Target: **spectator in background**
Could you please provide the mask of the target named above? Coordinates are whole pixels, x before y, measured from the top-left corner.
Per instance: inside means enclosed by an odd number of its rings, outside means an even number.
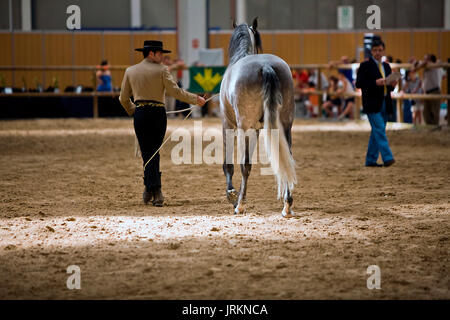
[[[397,104],[399,104],[399,100],[396,99],[392,99],[393,113],[388,115],[388,122],[396,122],[397,120]],[[394,60],[392,56],[388,55],[386,58],[386,62],[388,62],[392,68],[392,72],[399,72],[403,75],[405,71],[403,69],[403,74],[401,69],[397,67],[392,67],[391,64],[394,63]],[[405,112],[405,108],[403,114],[404,119],[402,120],[407,123],[411,123],[412,119],[411,120],[412,116],[410,110],[409,110]],[[392,92],[397,93],[400,91],[400,87],[401,86],[397,85]],[[402,62],[400,59],[396,59],[394,64],[401,64]],[[401,105],[400,108],[402,107]]]
[[[442,79],[445,75],[444,69],[435,67],[433,68],[429,68],[424,70],[423,77],[423,88],[426,94],[441,94],[441,85]],[[440,100],[436,99],[432,100],[425,100],[424,105],[423,114],[426,124],[431,125],[435,125],[438,130],[440,128],[439,124],[440,116]],[[432,54],[428,54],[424,56],[424,60],[419,62],[415,64],[414,71],[416,71],[421,68],[430,67],[437,63],[436,55]]]
[[[416,72],[412,70],[406,73],[406,80],[403,88],[403,92],[409,94],[422,94],[423,92],[422,85],[422,81]],[[422,120],[423,104],[422,100],[418,99],[413,99],[409,101],[411,101],[412,111],[412,120],[414,125],[421,124]]]
[[[320,79],[321,83],[319,88],[318,82],[319,76],[318,78],[319,72],[316,68],[316,70],[308,69],[308,88],[302,91],[308,94],[308,101],[305,101],[305,103],[308,108],[313,116],[319,116],[319,95],[311,92],[318,90],[327,91],[329,85],[328,80],[324,73],[325,72],[320,72]]]
[[[351,69],[338,68],[338,72],[342,72],[352,85],[354,88],[353,70]],[[345,56],[342,56],[340,61],[331,61],[329,64],[329,68],[335,67],[340,64],[350,64],[352,63],[348,57],[348,56],[343,55]]]
[[[112,90],[112,79],[111,74],[107,60],[103,60],[99,66],[97,66],[96,78],[97,80],[97,91],[102,92],[111,92]]]
[[[327,90],[329,85],[327,78],[324,73],[325,72],[320,72],[321,85],[319,89],[318,86],[318,70],[310,70],[312,69],[308,70],[308,84],[309,84],[313,83],[317,90]]]
[[[387,114],[392,112],[392,101],[390,93],[396,85],[395,81],[392,85],[386,85],[386,79],[391,73],[391,69],[388,63],[380,62],[385,49],[385,44],[380,39],[372,42],[371,54],[371,58],[360,64],[358,71],[356,82],[356,87],[361,88],[362,94],[363,111],[367,114],[371,128],[371,132],[366,157],[365,167],[381,167],[382,165],[377,163],[380,152],[385,166],[391,166],[395,161],[386,136],[386,130]]]
[[[292,69],[292,74],[294,85],[294,97],[296,104],[296,114],[300,114],[304,116],[308,116],[308,107],[307,107],[309,103],[307,95],[301,91],[308,87],[308,74],[306,70]]]
[[[304,89],[308,87],[308,80],[309,76],[306,70],[294,70],[296,69],[292,70],[292,74],[294,83],[294,90],[296,93],[300,93],[302,89]]]
[[[341,100],[339,96],[338,89],[339,89],[338,84],[339,80],[338,78],[334,76],[330,76],[329,80],[330,86],[328,87],[327,94],[327,100],[322,106],[322,108],[328,117],[334,117],[334,114],[333,109],[337,110],[336,114],[338,114],[341,106]]]
[[[313,94],[316,90],[316,84],[312,82],[309,82],[308,87],[304,89],[302,89],[302,93],[306,95],[307,99],[304,102],[310,116],[311,117],[317,117],[318,115],[319,97],[317,94]]]
[[[176,70],[175,70],[177,66],[174,62],[169,55],[165,55],[164,57],[163,55],[163,59],[162,63],[168,67],[169,71],[172,75],[173,78],[176,79]],[[167,111],[174,111],[175,109],[175,103],[176,99],[171,96],[167,95],[165,96],[166,102],[166,107]],[[168,114],[168,117],[176,117],[176,115],[174,114]]]
[[[353,119],[354,115],[353,116],[353,111],[355,103],[355,97],[353,96],[348,96],[355,93],[353,86],[349,80],[342,71],[338,73],[338,78],[341,85],[341,87],[338,92],[342,95],[343,95],[344,103],[344,107],[343,111],[339,114],[338,120],[342,120],[343,118],[347,116],[351,119]]]
[[[176,60],[175,60],[171,67],[171,72],[174,72],[176,69],[176,77],[173,79],[176,79],[177,83],[177,85],[181,88],[183,88],[182,80],[183,76],[183,70],[187,67],[185,63],[182,59],[178,59]],[[187,103],[176,99],[175,104],[175,110],[182,110],[190,107],[191,106]],[[179,117],[183,118],[187,116],[189,112],[190,111],[184,111],[181,113],[177,113],[176,116]]]

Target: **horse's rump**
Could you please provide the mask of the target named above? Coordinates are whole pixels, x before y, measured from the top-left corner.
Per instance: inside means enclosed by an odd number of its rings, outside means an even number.
[[[233,126],[237,126],[236,120],[238,113],[244,121],[239,127],[245,130],[251,128],[259,127],[257,123],[263,119],[264,111],[263,107],[264,87],[263,70],[270,68],[274,71],[279,81],[280,90],[283,100],[281,104],[280,119],[285,129],[291,128],[293,119],[292,112],[294,105],[294,96],[291,72],[285,61],[278,57],[270,54],[260,54],[247,56],[238,61],[227,70],[224,76],[221,90],[224,110],[222,110],[223,114],[231,122]],[[237,106],[244,106],[239,109],[237,111]],[[227,108],[232,110],[226,110]]]

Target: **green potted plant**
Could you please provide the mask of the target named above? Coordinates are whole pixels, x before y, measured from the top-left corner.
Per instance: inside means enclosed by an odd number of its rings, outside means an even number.
[[[57,75],[53,77],[53,82],[52,80],[53,84],[54,92],[57,93],[59,93],[59,80]]]
[[[38,77],[34,77],[33,79],[35,86],[35,90],[33,91],[38,92],[42,92],[43,90]]]

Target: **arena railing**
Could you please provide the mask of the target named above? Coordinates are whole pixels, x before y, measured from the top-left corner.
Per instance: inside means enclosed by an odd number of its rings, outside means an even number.
[[[92,92],[79,92],[81,93],[73,92],[31,92],[9,93],[0,93],[0,97],[35,97],[37,98],[42,97],[93,97],[93,117],[97,119],[99,115],[98,98],[101,97],[118,97],[121,92],[102,92],[94,91]],[[99,68],[96,66],[0,66],[0,71],[90,71],[95,72]],[[124,70],[130,66],[124,65],[109,66],[109,70]]]
[[[94,91],[92,92],[82,92],[78,93],[74,92],[31,92],[9,93],[0,93],[0,97],[33,97],[37,98],[48,97],[93,97],[93,117],[98,119],[99,115],[98,98],[101,97],[118,97],[120,94],[120,92],[100,92]]]
[[[98,118],[98,97],[116,97],[121,94],[118,92],[95,92],[83,92],[79,93],[73,92],[62,92],[58,93],[50,92],[34,92],[8,93],[0,93],[0,97],[93,97],[93,117]],[[321,78],[322,70],[343,69],[358,69],[359,63],[352,64],[298,64],[290,65],[291,70],[317,70],[317,82],[315,90],[306,92],[306,94],[319,96],[319,117],[322,113],[321,107],[323,102],[322,96],[327,92],[318,89],[322,87]],[[96,66],[0,66],[0,71],[90,71],[95,72],[99,68]],[[450,94],[417,94],[391,93],[392,98],[399,101],[397,104],[397,122],[403,122],[403,100],[411,99],[428,100],[447,100],[447,106],[449,106]],[[443,68],[447,69],[447,92],[450,93],[450,63],[436,63],[427,65],[424,69],[435,68]],[[356,98],[354,106],[354,118],[359,120],[361,105],[361,94],[357,92],[353,94],[344,94],[343,97],[352,96]],[[405,69],[411,69],[415,66],[409,63],[390,63],[392,70]],[[115,65],[110,67],[111,70],[125,70],[129,65]],[[399,92],[402,88],[402,80],[399,83]],[[450,125],[450,117],[447,117],[449,125]],[[189,69],[187,66],[182,68]]]

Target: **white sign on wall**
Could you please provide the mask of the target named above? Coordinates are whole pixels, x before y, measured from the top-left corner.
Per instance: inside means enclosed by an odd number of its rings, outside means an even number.
[[[223,48],[217,48],[215,49],[199,49],[199,57],[198,61],[205,66],[223,66],[224,64],[224,59]]]
[[[337,19],[338,29],[353,29],[354,23],[353,6],[338,6],[337,11]]]

